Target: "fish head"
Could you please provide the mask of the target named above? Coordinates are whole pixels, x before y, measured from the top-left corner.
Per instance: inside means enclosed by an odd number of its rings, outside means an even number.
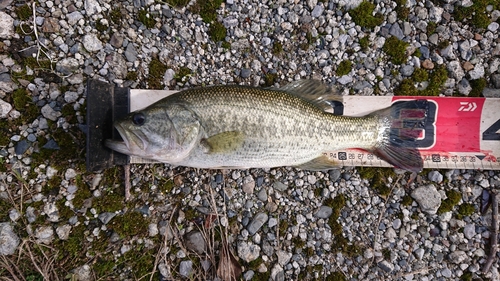
[[[195,145],[201,138],[201,126],[195,114],[183,105],[170,105],[166,106],[152,106],[140,111],[136,111],[131,113],[123,119],[113,123],[123,140],[124,141],[106,140],[105,145],[110,148],[121,153],[173,164],[187,157]]]

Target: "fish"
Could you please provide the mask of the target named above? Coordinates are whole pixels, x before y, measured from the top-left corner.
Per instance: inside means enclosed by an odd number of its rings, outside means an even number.
[[[352,117],[332,114],[326,111],[336,101],[341,101],[342,97],[335,89],[317,80],[304,79],[293,82],[280,88],[264,88],[236,85],[223,85],[194,88],[181,91],[164,98],[143,109],[131,113],[113,124],[123,140],[106,139],[104,145],[117,152],[178,166],[212,169],[229,169],[268,168],[289,166],[307,170],[320,171],[343,167],[340,161],[326,157],[326,152],[352,148],[368,151],[397,168],[415,172],[422,171],[423,161],[415,142],[424,128],[428,110],[428,100],[421,99],[398,102],[387,108],[376,111],[362,117]]]

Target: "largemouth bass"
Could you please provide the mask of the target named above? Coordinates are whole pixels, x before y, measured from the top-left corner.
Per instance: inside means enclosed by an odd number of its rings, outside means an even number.
[[[341,98],[322,83],[314,80],[300,80],[281,88],[257,88],[245,86],[215,86],[191,89],[175,93],[141,110],[133,112],[123,119],[114,124],[124,141],[106,140],[105,145],[118,152],[167,163],[174,165],[201,168],[266,168],[284,166],[291,166],[312,170],[324,170],[340,167],[339,163],[323,155],[324,152],[351,148],[356,148],[369,151],[396,167],[417,172],[422,169],[423,162],[419,152],[415,147],[415,139],[423,128],[427,112],[427,100],[418,100],[402,102],[362,117],[352,117],[340,116],[325,112],[329,100],[337,100]]]

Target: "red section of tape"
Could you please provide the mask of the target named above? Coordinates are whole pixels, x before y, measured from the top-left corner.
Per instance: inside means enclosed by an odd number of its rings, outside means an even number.
[[[486,98],[466,98],[444,97],[428,97],[427,100],[433,103],[432,107],[429,113],[428,120],[424,134],[424,138],[433,141],[427,142],[427,147],[419,147],[419,149],[431,152],[481,152],[480,145],[481,138],[480,133],[480,126],[482,109]],[[414,97],[393,97],[392,101],[403,100],[414,100]]]

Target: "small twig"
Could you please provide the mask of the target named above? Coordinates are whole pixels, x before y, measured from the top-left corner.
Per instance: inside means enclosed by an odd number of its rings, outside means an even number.
[[[127,164],[123,166],[124,170],[124,174],[125,196],[125,201],[129,201],[131,197],[131,191],[130,193],[131,188],[130,177],[130,166],[131,165]]]
[[[40,52],[42,53],[49,59],[50,63],[51,70],[53,70],[52,67],[52,63],[55,61],[53,61],[51,56],[45,51],[42,48],[42,47],[48,50],[48,47],[41,43],[38,37],[38,33],[36,23],[35,24],[36,16],[36,2],[35,0],[32,4],[33,18],[33,29],[36,40],[37,46],[37,53],[36,57],[37,63],[39,60]]]
[[[497,196],[496,192],[492,191],[491,190],[492,196],[492,223],[491,225],[492,229],[492,233],[490,236],[490,252],[487,260],[482,270],[483,274],[485,274],[489,272],[492,265],[495,259],[498,249],[497,245],[498,241],[498,205]]]

